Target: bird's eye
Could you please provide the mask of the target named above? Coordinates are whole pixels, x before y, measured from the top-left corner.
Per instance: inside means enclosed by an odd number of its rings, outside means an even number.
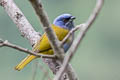
[[[66,23],[67,22],[71,19],[69,18],[65,18],[63,21]]]

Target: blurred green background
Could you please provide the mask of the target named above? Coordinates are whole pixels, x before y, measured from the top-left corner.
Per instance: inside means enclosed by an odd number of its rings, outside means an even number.
[[[120,4],[120,0],[105,0],[105,2],[101,12],[98,18],[97,18],[95,22],[89,30],[86,35],[78,49],[76,54],[72,60],[71,64],[72,64],[80,80],[120,80],[120,29]],[[75,21],[76,26],[78,24],[83,23],[87,20],[95,5],[96,1],[97,0],[44,0],[41,2],[43,2],[45,9],[49,16],[51,24],[55,17],[63,13],[69,13],[77,17]],[[25,53],[20,52],[13,49],[4,47],[5,48],[0,48],[0,80],[32,80],[32,65],[34,61],[30,64],[23,70],[19,72],[14,70],[15,65],[19,63],[26,55]],[[16,26],[13,22],[8,16],[2,7],[0,7],[0,38],[9,40],[10,42],[21,46],[25,48],[31,49],[31,46],[28,41],[24,38],[20,36],[20,32],[18,30]],[[42,29],[41,29],[39,20],[36,15],[28,0],[15,0],[16,3],[30,22],[34,27],[36,31],[43,33]],[[36,80],[42,80],[43,76],[43,72],[39,67],[37,70]],[[53,77],[52,73],[48,68],[41,60],[42,59],[38,59],[40,63],[40,64],[44,66],[46,70],[49,70],[50,76],[51,76]]]

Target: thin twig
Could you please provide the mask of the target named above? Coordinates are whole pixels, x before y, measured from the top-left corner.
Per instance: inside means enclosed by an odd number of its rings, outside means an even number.
[[[7,41],[8,40],[2,41],[4,40],[0,39],[0,47],[1,47],[5,46],[10,47],[17,50],[24,52],[28,54],[34,55],[39,57],[48,58],[55,58],[55,55],[47,55],[39,54],[27,49],[21,47],[13,44]]]
[[[58,40],[56,35],[55,34],[55,33],[52,29],[50,23],[46,12],[45,11],[41,2],[41,0],[29,0],[31,3],[36,12],[36,13],[38,16],[43,26],[43,28],[45,32],[46,33],[50,43],[54,51],[54,52],[58,58],[62,61],[63,61],[64,55],[64,51],[62,47],[60,46],[60,42]]]
[[[61,46],[62,46],[72,34],[86,24],[79,24],[81,25],[77,26],[71,30],[63,40],[62,39]]]
[[[49,75],[49,71],[44,68],[39,62],[38,65],[39,69],[40,67],[40,71],[41,69],[44,74],[43,78],[40,80],[44,80],[45,78],[49,78],[47,79],[52,80]]]
[[[38,67],[38,60],[36,60],[33,62],[32,71],[32,80],[35,80],[36,78]]]
[[[105,0],[97,0],[96,6],[95,7],[92,13],[87,21],[83,27],[82,27],[80,32],[75,40],[72,45],[69,51],[68,50],[68,54],[69,55],[65,56],[63,64],[59,71],[55,77],[54,80],[60,80],[60,79],[62,75],[66,69],[68,64],[72,58],[75,53],[76,49],[77,51],[78,46],[81,42],[85,34],[95,20],[98,15],[98,14],[100,11],[103,5],[104,1]]]

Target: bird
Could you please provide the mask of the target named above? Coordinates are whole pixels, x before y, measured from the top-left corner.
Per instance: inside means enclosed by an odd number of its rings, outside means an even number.
[[[72,14],[64,13],[66,14],[62,14],[54,19],[53,24],[51,24],[51,26],[57,37],[59,41],[62,41],[69,32],[70,30],[74,28],[74,22],[75,16],[70,15]],[[33,51],[39,54],[53,55],[54,53],[54,52],[50,44],[47,36],[45,32],[33,47],[32,51]],[[33,60],[39,57],[33,55],[29,55],[19,63],[15,68],[15,70],[21,71],[19,70],[21,70],[29,63]],[[65,53],[66,52],[67,52],[71,45],[74,39],[74,33],[73,33],[62,46]]]

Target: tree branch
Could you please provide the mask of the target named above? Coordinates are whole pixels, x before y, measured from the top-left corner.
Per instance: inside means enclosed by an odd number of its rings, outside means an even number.
[[[37,41],[38,39],[39,41],[40,37],[38,33],[34,30],[32,26],[28,21],[24,15],[14,2],[13,0],[0,0],[0,4],[4,9],[13,21],[17,26],[17,27],[21,33],[22,36],[28,39],[31,44],[34,45]]]
[[[64,51],[62,47],[60,47],[60,42],[58,41],[57,36],[56,36],[54,31],[52,30],[51,25],[48,18],[47,13],[45,11],[41,2],[41,0],[29,0],[31,3],[36,12],[36,13],[38,16],[43,26],[43,28],[45,32],[46,33],[50,43],[54,51],[54,52],[56,55],[61,61],[61,63],[64,57]]]
[[[97,0],[96,6],[95,7],[89,18],[86,22],[84,26],[82,27],[80,32],[79,33],[77,37],[74,41],[69,51],[68,50],[68,54],[69,55],[65,56],[62,67],[61,67],[59,71],[55,77],[54,80],[60,80],[60,79],[62,75],[65,71],[68,65],[68,64],[72,58],[74,56],[75,52],[76,51],[84,36],[88,30],[91,26],[92,24],[95,20],[98,15],[98,14],[100,11],[103,5],[104,1],[105,0]],[[80,26],[79,24],[78,26]]]
[[[21,35],[28,39],[32,46],[33,45],[40,39],[40,38],[39,34],[33,29],[31,25],[20,10],[16,5],[13,0],[0,0],[0,4],[4,9],[13,21],[17,26],[19,30],[21,33]],[[59,69],[61,64],[59,61],[59,60],[52,59],[46,58],[44,58],[44,62],[48,64],[49,68],[53,71],[54,75]],[[69,71],[72,70],[71,68]]]
[[[40,35],[36,32],[28,21],[20,10],[16,5],[13,0],[0,0],[0,4],[5,10],[10,17],[17,26],[23,37],[27,38],[31,44],[32,45],[33,45],[40,39]],[[63,61],[64,55],[60,53],[64,53],[63,48],[62,50],[61,45],[59,41],[58,41],[56,36],[50,26],[50,24],[48,20],[48,17],[47,17],[45,12],[40,1],[38,0],[30,0],[30,2],[31,2],[43,25],[43,27],[49,39],[50,43],[52,46],[52,47],[57,55],[57,56],[60,60],[60,62],[59,61],[59,60],[50,59],[46,58],[44,62],[46,62],[54,73],[55,73],[59,70],[56,70],[56,66],[60,67],[61,63],[59,63]],[[65,56],[64,62],[62,67],[55,77],[54,80],[60,80],[60,76],[61,77],[64,72],[67,72],[67,74],[69,77],[69,79],[73,80],[77,80],[77,78],[75,77],[70,78],[71,76],[69,75],[75,75],[75,73],[71,71],[73,71],[71,66],[69,65],[68,67],[68,63],[72,58],[72,54],[73,56],[75,52],[78,47],[78,46],[83,38],[86,32],[92,24],[96,18],[96,17],[98,14],[102,6],[104,0],[98,0],[97,4],[93,12],[88,20],[85,24],[86,25],[82,26],[81,30],[78,36],[73,43],[71,49],[67,52],[69,53],[68,56]],[[24,49],[20,47],[16,47],[16,45],[10,45],[12,44],[6,41],[3,41],[3,43],[0,39],[0,44],[1,48],[3,46],[11,47],[18,50],[31,54],[37,56],[44,56],[44,57],[48,55],[35,54],[37,53],[32,52],[27,49],[24,50]],[[71,34],[72,33],[80,27],[79,25],[77,29],[76,27],[75,30],[71,31],[67,36],[62,42],[62,44],[64,43]],[[64,78],[65,79],[61,79],[62,80],[66,79]],[[49,54],[48,56],[50,57]],[[67,66],[67,70],[66,68]]]
[[[44,58],[55,58],[55,55],[47,55],[39,54],[27,49],[21,47],[16,45],[12,44],[6,40],[4,42],[1,38],[0,40],[0,47],[3,47],[4,46],[12,48],[26,53],[29,54],[33,55]]]
[[[60,44],[60,43],[57,38],[54,32],[51,28],[48,18],[48,17],[45,11],[41,2],[41,0],[29,0],[31,3],[36,12],[36,13],[38,16],[43,26],[43,28],[45,32],[46,33],[50,43],[54,51],[54,52],[58,58],[59,59],[53,60],[49,60],[51,59],[48,60],[47,58],[48,63],[47,61],[47,64],[50,65],[52,64],[50,63],[55,64],[51,66],[53,67],[49,66],[55,74],[56,74],[56,73],[59,69],[56,70],[57,67],[60,68],[62,61],[63,63],[64,55],[64,51]],[[70,72],[66,72],[65,75],[66,76],[67,75],[71,80],[75,80],[76,78],[76,76],[71,76],[75,74],[74,71],[71,70],[73,70],[71,66],[68,66],[70,67],[66,70]],[[61,80],[65,80],[64,76],[62,79],[61,77]],[[46,62],[46,60],[43,61]]]

